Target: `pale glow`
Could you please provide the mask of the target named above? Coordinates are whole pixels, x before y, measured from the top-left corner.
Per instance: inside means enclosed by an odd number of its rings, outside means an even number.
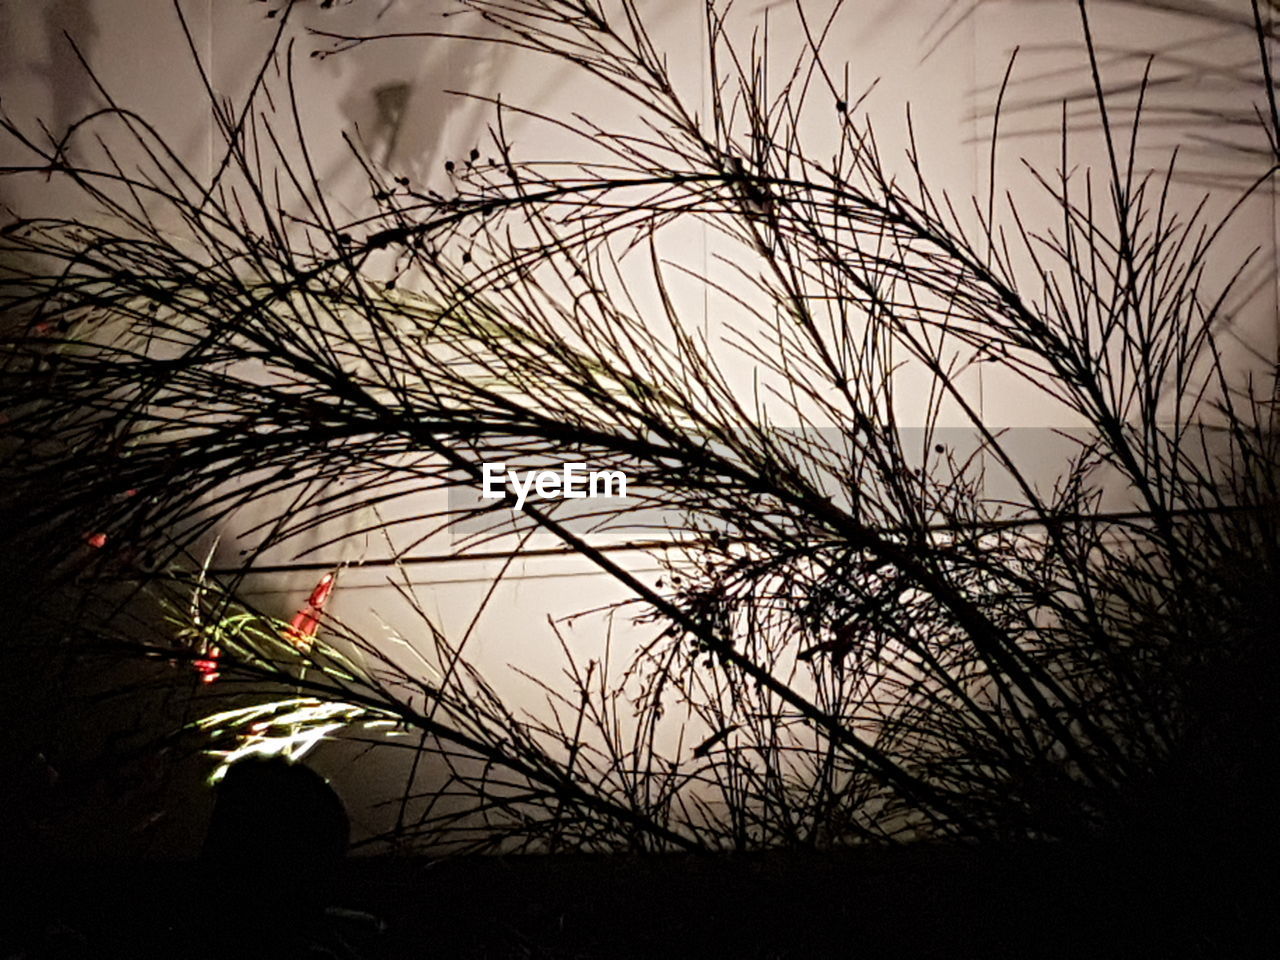
[[[300,760],[331,735],[362,720],[367,720],[366,726],[394,723],[378,716],[377,712],[361,706],[339,702],[323,702],[313,698],[291,698],[213,714],[198,721],[194,725],[212,736],[235,731],[238,745],[231,750],[209,750],[208,754],[222,759],[210,777],[211,784],[220,781],[233,764],[248,757],[282,757],[291,761]]]

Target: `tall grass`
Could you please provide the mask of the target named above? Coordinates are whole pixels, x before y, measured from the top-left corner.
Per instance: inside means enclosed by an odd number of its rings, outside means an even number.
[[[1274,671],[1269,607],[1276,576],[1275,461],[1269,383],[1242,392],[1220,350],[1226,298],[1250,259],[1219,247],[1227,225],[1176,192],[1174,159],[1154,172],[1136,163],[1142,113],[1114,118],[1084,3],[1079,6],[1105,152],[1098,168],[1077,167],[1065,121],[1060,165],[1029,178],[1053,219],[1029,223],[993,168],[991,194],[960,205],[930,187],[929,158],[910,152],[910,177],[893,176],[807,5],[796,6],[802,48],[794,62],[769,63],[766,43],[734,44],[720,4],[706,6],[708,111],[685,99],[634,2],[466,0],[503,43],[561,60],[633,103],[647,134],[551,115],[538,119],[591,141],[593,162],[526,162],[502,132],[512,107],[496,103],[493,143],[450,166],[451,196],[420,189],[367,161],[368,210],[343,214],[320,189],[297,112],[288,5],[278,19],[276,88],[264,76],[241,105],[214,104],[222,155],[212,178],[197,177],[146,120],[116,103],[55,139],[3,121],[32,159],[5,177],[67,181],[82,193],[83,216],[20,219],[3,228],[5,507],[34,568],[62,573],[131,612],[73,631],[128,656],[217,661],[220,679],[198,698],[230,749],[302,751],[313,737],[341,735],[413,752],[435,779],[405,783],[394,838],[469,849],[705,849],[832,845],[920,837],[998,839],[1090,836],[1125,825],[1173,771],[1254,743],[1266,712],[1244,710]],[[419,626],[375,642],[328,616],[314,642],[301,643],[191,559],[194,547],[239,506],[282,495],[307,508],[262,530],[262,549],[426,490],[475,487],[481,461],[523,462],[537,455],[628,471],[641,504],[681,519],[657,553],[671,568],[659,585],[635,573],[580,522],[539,501],[523,505],[515,536],[539,529],[625,587],[647,641],[634,657],[565,655],[564,677],[529,677],[546,695],[531,712],[511,706],[403,585]],[[1055,483],[983,414],[969,387],[978,371],[1000,368],[1084,424]],[[694,223],[732,252],[707,275],[663,260],[663,238]],[[898,422],[899,369],[927,375],[925,422]],[[680,292],[692,281],[727,305],[728,319],[711,336]],[[141,162],[116,164],[110,138],[92,163],[76,144],[107,126]],[[391,37],[321,34],[325,56]],[[513,544],[507,511],[468,544]],[[813,116],[835,131],[833,150],[806,142]],[[453,502],[433,517],[443,529],[478,514]],[[942,417],[961,418],[972,444],[946,443]],[[138,625],[158,597],[175,622]],[[340,497],[316,492],[339,476],[361,492]],[[1226,217],[1272,181],[1274,167],[1247,188]],[[1126,505],[1103,510],[1104,476]],[[997,476],[1013,497],[986,493]]]

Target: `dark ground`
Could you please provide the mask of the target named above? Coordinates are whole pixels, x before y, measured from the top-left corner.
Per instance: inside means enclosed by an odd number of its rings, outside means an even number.
[[[159,852],[149,861],[128,858],[147,829],[170,829],[175,836],[201,837],[208,825],[211,796],[178,806],[162,804],[164,771],[141,761],[126,765],[96,740],[84,748],[87,790],[70,790],[75,757],[54,758],[47,764],[0,762],[0,800],[26,797],[24,804],[0,803],[0,960],[240,960],[336,957],[340,960],[431,960],[435,958],[740,958],[754,960],[793,958],[979,958],[983,960],[1280,957],[1280,845],[1272,771],[1280,764],[1280,734],[1245,710],[1234,684],[1233,714],[1250,736],[1223,736],[1187,761],[1187,774],[1156,782],[1135,801],[1124,844],[867,848],[832,853],[641,857],[556,856],[458,859],[346,859],[333,875],[294,860],[273,875],[260,864],[221,870]],[[53,744],[79,742],[81,725],[103,732],[141,728],[131,719],[61,708],[52,684],[16,683],[17,673],[1,673],[0,746],[20,732],[19,720]],[[198,756],[179,754],[187,780],[204,785],[209,765]],[[140,717],[169,717],[152,704],[129,702]],[[1258,699],[1257,716],[1274,717],[1271,695]],[[172,808],[180,813],[152,823],[145,811]],[[56,723],[80,725],[64,735]],[[29,825],[47,823],[48,836]]]
[[[1053,846],[998,849],[924,847],[839,853],[647,858],[570,856],[447,860],[349,860],[330,882],[301,875],[256,890],[253,876],[216,879],[190,863],[4,866],[5,910],[0,960],[80,960],[84,958],[218,957],[467,958],[489,957],[626,958],[684,957],[799,958],[823,957],[1136,958],[1280,956],[1280,904],[1277,865],[1270,851],[1242,842],[1233,850]],[[324,907],[372,913],[386,928],[379,933],[370,919]]]

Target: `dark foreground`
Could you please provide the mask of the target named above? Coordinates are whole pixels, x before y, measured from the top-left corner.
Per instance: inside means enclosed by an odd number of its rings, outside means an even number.
[[[370,960],[389,958],[549,957],[564,958],[1063,957],[1243,957],[1280,955],[1280,877],[1274,857],[1260,848],[1189,852],[1149,844],[1141,848],[916,848],[765,856],[598,858],[577,856],[440,861],[353,859],[327,882],[301,874],[263,886],[261,876],[216,877],[191,864],[2,867],[4,889],[0,959],[337,957]]]

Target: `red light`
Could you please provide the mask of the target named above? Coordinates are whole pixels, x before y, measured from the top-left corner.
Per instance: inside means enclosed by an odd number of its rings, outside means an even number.
[[[320,624],[320,613],[332,594],[335,583],[335,574],[329,573],[323,576],[311,593],[306,604],[295,614],[290,624],[282,633],[285,638],[301,649],[306,650],[313,640]]]
[[[331,593],[334,585],[334,575],[331,573],[325,575],[319,582],[313,590],[308,600],[308,604],[318,610],[323,608]]]
[[[219,677],[218,667],[218,663],[216,659],[199,659],[192,662],[196,671],[202,675],[202,682],[207,683],[211,683]]]

